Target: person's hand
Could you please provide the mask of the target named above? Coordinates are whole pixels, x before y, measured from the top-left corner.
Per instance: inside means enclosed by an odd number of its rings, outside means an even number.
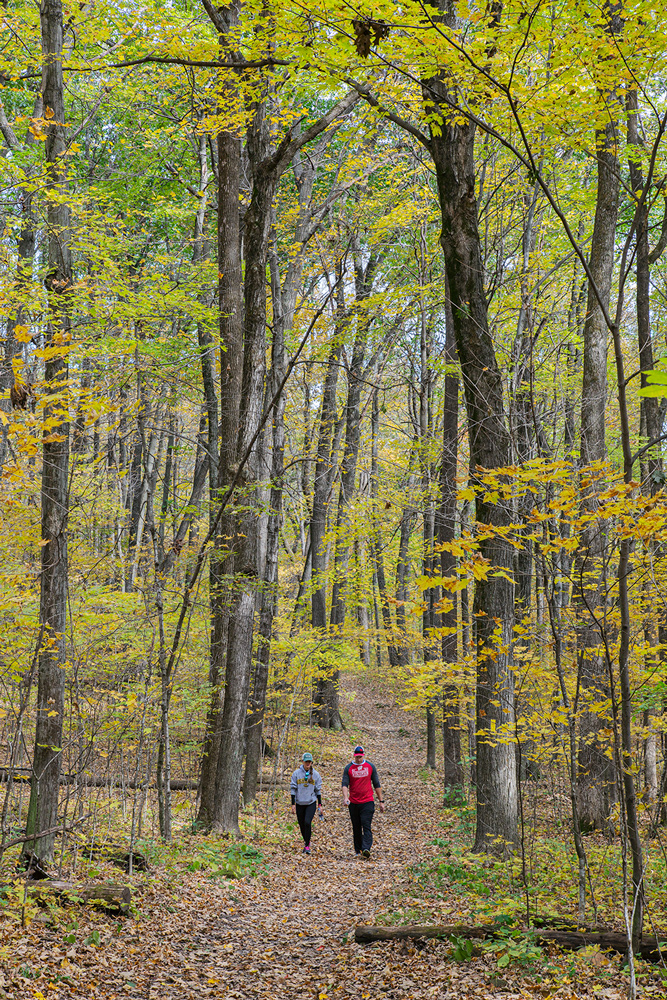
[[[379,805],[380,812],[383,813],[385,812],[385,807],[383,802],[380,802]]]
[[[294,804],[291,805],[291,810],[292,814],[296,815],[296,805]]]
[[[343,803],[344,801],[344,806],[348,807],[350,803],[350,802],[349,798],[344,798]]]

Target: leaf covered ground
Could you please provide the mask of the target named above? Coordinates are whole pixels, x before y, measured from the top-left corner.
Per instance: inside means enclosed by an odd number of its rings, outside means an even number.
[[[455,892],[431,876],[448,840],[459,858],[466,857],[452,822],[444,822],[436,784],[422,771],[423,753],[413,717],[383,700],[371,687],[359,685],[347,702],[349,724],[345,733],[324,739],[315,759],[323,776],[327,819],[314,825],[314,854],[304,857],[285,793],[278,802],[280,822],[263,828],[259,812],[248,824],[244,844],[236,845],[207,838],[180,836],[173,850],[161,853],[149,873],[138,873],[130,880],[136,905],[133,917],[119,918],[82,908],[29,911],[27,928],[20,927],[18,907],[7,906],[0,924],[0,998],[64,1000],[76,997],[105,1000],[193,1000],[206,997],[271,998],[309,997],[314,1000],[431,998],[451,1000],[470,998],[598,998],[618,1000],[627,993],[627,977],[618,958],[592,950],[576,955],[546,952],[515,936],[483,952],[460,942],[354,944],[353,931],[357,923],[474,922],[480,918],[460,881]],[[362,740],[382,779],[387,805],[386,815],[375,813],[373,857],[368,861],[358,860],[353,853],[348,816],[340,807],[340,776],[354,741]],[[128,882],[128,877],[98,861],[93,869],[79,859],[76,876]],[[640,968],[642,996],[666,997],[667,989],[654,969]],[[226,878],[231,866],[241,878]],[[486,869],[493,884],[494,867]]]

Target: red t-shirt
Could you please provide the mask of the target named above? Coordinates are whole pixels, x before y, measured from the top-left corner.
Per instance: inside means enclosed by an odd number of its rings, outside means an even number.
[[[372,801],[374,796],[373,789],[380,787],[380,780],[375,765],[367,761],[363,761],[360,765],[352,762],[345,767],[341,785],[350,789],[349,796],[351,803],[360,804]]]

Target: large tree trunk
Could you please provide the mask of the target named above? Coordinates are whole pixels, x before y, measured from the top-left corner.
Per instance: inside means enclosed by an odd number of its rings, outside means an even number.
[[[66,646],[68,557],[67,552],[69,435],[67,388],[68,362],[65,352],[52,354],[45,362],[45,384],[50,400],[45,407],[44,418],[48,423],[43,437],[40,622],[35,744],[26,832],[35,835],[24,847],[46,861],[53,855],[54,835],[39,836],[40,831],[57,826],[59,782],[62,756]],[[57,344],[70,345],[71,325],[68,309],[72,280],[70,244],[70,210],[67,200],[65,169],[66,159],[64,84],[62,67],[63,15],[61,0],[44,0],[40,13],[42,49],[44,110],[46,121],[45,173],[48,238],[48,269],[46,280],[49,313],[46,335],[46,346],[52,351]]]
[[[214,811],[214,827],[220,832],[238,833],[239,792],[241,785],[245,725],[251,669],[255,610],[258,595],[261,522],[258,509],[258,489],[261,472],[260,441],[255,440],[244,470],[243,512],[238,515],[238,541],[235,553],[234,584],[227,649],[224,704],[222,709],[220,747],[217,765]],[[267,158],[268,137],[264,102],[257,105],[253,124],[248,133],[248,150],[253,171],[253,191],[245,220],[244,335],[243,370],[237,462],[246,454],[261,419],[265,394],[266,352],[266,273],[273,200],[279,175],[275,167]]]
[[[295,140],[288,132],[274,152],[269,151],[270,129],[263,94],[255,104],[253,120],[248,130],[247,147],[252,172],[253,190],[245,219],[244,242],[244,335],[243,368],[237,463],[245,460],[242,511],[238,516],[238,541],[235,553],[233,598],[231,607],[225,678],[225,694],[220,726],[221,734],[216,776],[213,828],[223,833],[237,833],[246,716],[251,669],[255,611],[260,584],[261,527],[259,486],[262,473],[260,447],[257,431],[260,426],[265,395],[267,306],[266,276],[274,197],[279,179],[301,146],[325,130],[333,120],[349,108],[351,99],[343,100]]]
[[[595,517],[584,527],[575,567],[575,586],[573,594],[578,614],[577,644],[582,706],[601,704],[610,697],[605,659],[596,651],[602,641],[597,620],[604,613],[604,563],[607,556],[604,525]],[[587,308],[583,334],[583,379],[581,413],[581,464],[585,466],[605,458],[605,412],[607,393],[607,351],[608,329],[593,287],[589,282]],[[592,278],[605,305],[609,303],[613,274],[620,185],[620,167],[617,155],[617,122],[613,120],[596,134],[597,158],[597,187],[596,208],[589,266]],[[602,829],[606,827],[615,796],[616,776],[613,760],[606,754],[607,744],[599,733],[610,725],[609,716],[595,707],[582,713],[580,726],[577,789],[579,821],[583,829]],[[583,501],[583,512],[594,513],[597,508],[596,490],[593,486]]]
[[[502,380],[489,331],[477,215],[474,153],[475,125],[464,119],[453,125],[448,101],[442,101],[442,125],[431,134],[430,148],[435,166],[442,220],[442,241],[457,345],[462,370],[468,419],[472,482],[479,481],[480,470],[509,466],[511,453],[503,400]],[[511,665],[514,595],[511,580],[514,552],[501,533],[480,543],[480,552],[499,573],[477,583],[474,610],[477,624],[477,826],[474,850],[496,849],[500,841],[513,845],[517,839],[517,793],[512,730],[514,713],[514,680]],[[476,501],[477,522],[504,530],[511,524],[511,509],[501,500],[494,504],[485,498],[485,490],[479,490]],[[436,77],[425,85],[427,99],[434,101],[441,94],[451,99],[444,80]],[[444,4],[444,15],[451,20],[449,6]]]
[[[205,396],[208,419],[208,438],[212,465],[209,472],[210,519],[216,519],[220,497],[233,478],[238,442],[243,359],[241,246],[240,235],[239,196],[241,180],[241,140],[231,131],[222,131],[217,138],[217,217],[219,326],[221,347],[220,404],[219,412],[215,386],[215,366],[209,338],[200,335]],[[220,748],[225,664],[227,649],[229,618],[229,588],[227,582],[234,569],[233,545],[235,533],[235,519],[231,510],[220,519],[209,567],[210,633],[209,680],[211,692],[202,757],[198,824],[207,830],[213,824],[216,780]],[[226,59],[234,55],[227,40],[229,33],[238,23],[238,12],[234,5],[214,11],[205,3],[207,11],[219,33],[221,55]],[[229,90],[233,85],[227,81],[225,96],[234,101],[238,97]]]

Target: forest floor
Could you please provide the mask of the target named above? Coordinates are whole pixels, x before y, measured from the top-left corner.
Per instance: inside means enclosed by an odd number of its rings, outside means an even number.
[[[180,863],[162,864],[132,878],[136,909],[134,917],[115,918],[89,910],[36,911],[26,930],[6,916],[0,922],[0,996],[17,1000],[67,1000],[71,997],[142,1000],[194,1000],[203,997],[331,1000],[375,998],[457,1000],[468,998],[599,998],[617,1000],[627,995],[627,978],[618,960],[593,952],[583,959],[555,952],[529,964],[498,968],[497,955],[488,952],[454,960],[450,942],[354,944],[353,931],[357,923],[409,923],[411,902],[423,916],[423,897],[416,898],[414,873],[433,853],[432,840],[439,830],[438,789],[422,771],[423,754],[414,717],[401,711],[369,685],[350,679],[345,702],[346,732],[327,739],[316,764],[323,776],[327,821],[314,823],[313,855],[303,856],[297,828],[283,825],[283,836],[256,840],[264,859],[253,875],[234,880],[215,878],[195,861],[198,842],[215,851],[212,839],[189,837]],[[349,819],[340,802],[340,775],[356,740],[364,741],[368,758],[378,766],[388,809],[382,816],[376,808],[372,858],[364,862],[354,856]],[[436,922],[474,921],[464,896],[438,893],[428,912]],[[665,986],[651,985],[652,976],[639,995],[666,997]],[[287,796],[282,804],[289,819]]]

